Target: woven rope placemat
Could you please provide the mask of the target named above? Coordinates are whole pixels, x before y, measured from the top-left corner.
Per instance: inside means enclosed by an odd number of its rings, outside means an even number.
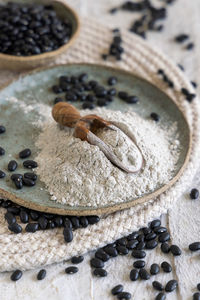
[[[116,66],[129,70],[156,85],[170,96],[184,113],[192,131],[192,152],[188,166],[184,173],[176,184],[158,198],[152,200],[145,204],[136,206],[130,209],[115,213],[108,216],[103,216],[98,224],[90,226],[85,229],[79,229],[74,232],[74,240],[68,244],[65,243],[63,238],[62,229],[57,229],[45,231],[39,231],[33,234],[24,232],[20,234],[16,235],[8,231],[6,223],[4,219],[4,209],[0,208],[0,271],[9,271],[18,268],[23,269],[29,269],[57,262],[68,259],[74,255],[82,254],[90,250],[95,249],[128,234],[140,226],[144,226],[155,217],[159,217],[163,213],[165,213],[190,185],[198,168],[200,160],[199,154],[200,144],[199,131],[200,133],[199,103],[197,97],[192,103],[188,103],[180,91],[183,86],[192,92],[195,92],[189,82],[184,76],[182,72],[167,58],[156,50],[151,48],[147,43],[140,38],[131,34],[122,31],[123,43],[125,50],[122,61],[118,62],[106,62],[107,65]],[[109,44],[112,38],[111,30],[91,19],[82,20],[82,29],[79,37],[75,45],[71,48],[61,57],[56,60],[55,64],[71,62],[78,62],[105,63],[101,58],[101,54],[108,51]],[[175,89],[168,89],[156,73],[159,68],[164,69],[167,75],[175,83]]]

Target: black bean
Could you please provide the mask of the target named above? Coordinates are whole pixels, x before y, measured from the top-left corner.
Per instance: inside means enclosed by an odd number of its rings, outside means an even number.
[[[126,98],[126,102],[130,104],[135,104],[139,102],[139,100],[137,96],[129,96]]]
[[[8,206],[7,211],[10,212],[15,215],[19,215],[20,209],[21,208],[17,207],[13,206],[14,207],[9,207]]]
[[[54,100],[54,104],[56,104],[60,102],[63,102],[63,99],[58,97],[57,96]]]
[[[21,278],[23,274],[21,270],[17,270],[13,272],[10,278],[12,281],[17,281]]]
[[[65,217],[63,223],[64,227],[68,227],[68,228],[72,229],[72,224],[69,218]]]
[[[81,216],[83,217],[80,217],[80,223],[83,228],[86,228],[89,224],[88,220],[85,216]]]
[[[104,247],[104,251],[111,257],[114,257],[118,256],[118,252],[117,252],[116,248],[115,248],[111,246],[106,246],[108,247]]]
[[[139,271],[136,269],[132,269],[130,273],[130,280],[132,281],[136,281],[139,277]]]
[[[93,225],[94,224],[98,223],[100,220],[101,219],[97,216],[87,216],[87,217],[89,224]]]
[[[168,262],[165,261],[161,263],[161,268],[162,268],[164,272],[169,273],[172,271],[172,267],[171,266]]]
[[[144,280],[148,280],[150,277],[149,273],[146,271],[147,270],[143,268],[139,270],[139,274],[140,278]]]
[[[39,228],[39,224],[37,223],[28,223],[25,228],[25,231],[28,232],[35,233]]]
[[[23,175],[21,174],[12,174],[10,178],[11,178],[12,181],[14,181],[18,179],[22,179],[23,177]]]
[[[3,156],[5,154],[5,150],[1,147],[0,148],[0,156]]]
[[[71,229],[72,228],[66,227],[65,227],[63,231],[64,238],[65,242],[69,243],[70,242],[73,240],[73,233]]]
[[[130,250],[134,249],[134,247],[135,249],[138,243],[138,241],[136,240],[129,240],[127,243],[126,247]]]
[[[58,227],[62,227],[63,221],[62,217],[60,216],[56,216],[53,220],[56,226]]]
[[[178,286],[178,282],[175,280],[170,280],[166,285],[165,290],[166,292],[170,292],[174,291],[177,287]]]
[[[24,173],[24,178],[25,178],[35,181],[37,180],[37,175],[34,173],[26,172],[28,173]]]
[[[192,86],[195,88],[197,88],[197,83],[193,81],[191,81]]]
[[[91,259],[90,263],[92,267],[97,268],[103,268],[104,266],[104,262],[98,258],[94,258],[92,259]]]
[[[117,245],[120,245],[125,246],[127,242],[126,238],[120,238],[122,239],[118,239],[116,242]]]
[[[106,277],[107,275],[107,271],[105,269],[101,268],[97,268],[96,270],[95,268],[93,272],[94,276],[101,277]]]
[[[36,182],[28,178],[23,178],[22,182],[23,180],[23,185],[28,187],[32,187],[35,186],[36,183],[34,183]]]
[[[85,73],[81,73],[83,74],[80,74],[78,79],[79,79],[80,82],[86,82],[88,78],[88,75]]]
[[[38,220],[39,216],[39,213],[36,211],[30,211],[30,215],[31,219],[35,221]]]
[[[107,95],[107,92],[105,88],[101,86],[96,86],[98,87],[95,87],[94,91],[95,95],[99,98],[101,98]]]
[[[102,249],[101,249],[97,250],[97,252],[95,253],[95,257],[100,259],[101,260],[105,262],[109,260],[110,258],[110,256]]]
[[[64,91],[61,89],[62,88],[56,85],[55,85],[53,86],[52,87],[52,91],[56,94],[62,93]]]
[[[145,237],[144,234],[139,234],[137,238],[138,241],[140,242],[144,242]]]
[[[183,66],[184,65],[178,64],[177,65],[183,72],[185,70]]]
[[[108,80],[108,85],[111,85],[112,86],[116,84],[117,82],[117,78],[115,77],[109,77]]]
[[[198,283],[197,286],[197,290],[199,290],[200,292],[200,283]]]
[[[197,292],[193,294],[193,300],[200,300],[200,293],[198,292]]]
[[[158,122],[160,120],[160,116],[156,113],[154,113],[154,112],[150,114],[150,117],[156,122]]]
[[[135,258],[144,258],[146,255],[145,251],[139,250],[135,250],[135,248],[132,252],[132,256]]]
[[[157,247],[158,243],[156,240],[149,240],[151,241],[147,241],[146,244],[146,249],[153,249]]]
[[[84,257],[82,256],[75,256],[71,258],[71,263],[76,264],[80,264],[82,261],[83,263]]]
[[[136,249],[139,250],[143,250],[145,248],[146,244],[146,243],[142,241],[140,242],[136,245]]]
[[[159,242],[163,243],[169,240],[170,240],[170,234],[167,232],[163,232],[165,233],[160,234],[158,238]]]
[[[5,172],[4,173],[1,169],[0,172],[0,179],[5,178],[6,175]]]
[[[163,285],[159,282],[158,281],[154,281],[153,280],[152,285],[154,288],[155,289],[159,291],[163,291],[164,289]]]
[[[150,240],[154,240],[155,239],[157,235],[153,232],[150,233],[145,236],[145,238],[147,241]]]
[[[18,178],[17,178],[14,180],[13,181],[17,189],[22,189],[23,188],[23,184],[22,179]]]
[[[191,42],[187,44],[185,48],[187,50],[192,50],[194,47],[194,43]]]
[[[11,212],[7,212],[5,215],[5,218],[8,224],[11,225],[15,223],[16,223],[16,218]]]
[[[128,96],[127,92],[120,91],[119,93],[118,91],[118,97],[123,100],[127,100]]]
[[[187,34],[179,34],[179,35],[175,37],[175,41],[179,43],[181,43],[188,39],[189,39],[189,35]]]
[[[111,14],[115,14],[118,10],[118,8],[113,8],[109,10],[110,15]]]
[[[92,94],[88,94],[86,98],[87,102],[96,102],[97,98],[93,95]]]
[[[105,99],[107,102],[112,102],[114,100],[112,96],[108,95],[107,95]]]
[[[27,148],[23,150],[19,153],[19,157],[23,159],[28,158],[31,154],[31,150],[28,148]]]
[[[176,245],[171,245],[170,249],[171,253],[175,256],[177,256],[181,255],[182,252],[180,248]]]
[[[15,160],[11,160],[8,164],[8,171],[11,171],[12,172],[16,170],[18,166],[17,162]]]
[[[163,233],[167,231],[167,228],[165,227],[156,227],[155,229],[154,227],[154,231],[156,234],[160,234]]]
[[[95,106],[94,103],[89,102],[85,102],[82,104],[82,108],[85,109],[94,109]]]
[[[165,242],[161,244],[161,251],[164,253],[169,253],[170,251],[170,247],[168,243],[166,242]]]
[[[155,300],[165,300],[166,299],[166,295],[165,294],[161,292],[162,293],[160,293],[156,296]]]
[[[22,228],[19,224],[15,223],[13,223],[13,224],[8,226],[8,229],[13,232],[17,234],[22,232]]]
[[[151,275],[155,275],[159,273],[160,272],[160,268],[158,264],[155,263],[151,265],[150,272]]]
[[[75,217],[71,217],[71,222],[74,229],[76,229],[80,228],[80,225],[79,218],[74,216]]]
[[[24,210],[22,210],[24,209],[20,210],[20,219],[22,223],[28,223],[29,219],[29,217],[28,213]]]
[[[193,242],[195,243],[191,243],[189,246],[189,249],[192,251],[196,251],[200,250],[200,242]]]
[[[43,280],[46,276],[46,270],[45,269],[41,269],[37,275],[37,280]]]
[[[48,221],[47,220],[44,216],[40,216],[42,217],[39,217],[38,221],[40,229],[44,230],[45,229],[47,228]]]
[[[190,93],[186,96],[186,99],[188,102],[192,102],[196,96],[196,94]]]
[[[155,219],[157,220],[152,221],[150,225],[151,228],[153,229],[157,228],[161,226],[161,221],[159,219]]]
[[[117,298],[120,300],[127,300],[131,299],[131,294],[128,292],[121,292],[117,294]]]
[[[65,273],[68,274],[73,274],[78,272],[78,268],[74,266],[69,266],[71,267],[67,267],[65,270]]]
[[[152,232],[151,228],[148,227],[144,227],[140,229],[142,231],[145,236],[151,233],[152,233]]]
[[[199,196],[199,190],[195,188],[193,189],[192,189],[190,193],[190,197],[192,200],[196,200]]]
[[[37,168],[38,165],[37,162],[36,162],[32,160],[27,160],[23,162],[23,166],[26,168],[30,169],[35,168]]]
[[[0,126],[0,134],[2,134],[6,132],[6,130],[5,126],[1,125]]]
[[[138,232],[135,232],[131,233],[131,234],[127,236],[127,240],[132,240],[136,239],[139,235],[139,233]]]
[[[134,262],[133,265],[135,268],[140,268],[138,269],[143,268],[144,268],[145,264],[145,261],[141,260],[138,260]]]
[[[113,96],[115,96],[117,92],[115,88],[112,88],[108,90],[108,95]]]
[[[101,107],[106,106],[108,104],[106,100],[107,99],[101,98],[97,100],[97,105]]]
[[[47,224],[47,229],[54,229],[56,226],[54,221],[50,220],[49,220]],[[65,238],[65,237],[64,236],[64,238]]]
[[[116,250],[117,248],[118,253],[121,255],[127,255],[129,251],[128,250],[125,246],[117,245]]]
[[[118,285],[114,287],[113,287],[111,291],[112,295],[116,295],[123,291],[124,288],[123,285],[120,284]]]

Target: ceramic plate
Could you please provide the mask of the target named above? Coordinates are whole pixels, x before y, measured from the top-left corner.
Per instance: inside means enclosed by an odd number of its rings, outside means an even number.
[[[161,194],[177,181],[186,166],[189,157],[191,140],[189,127],[182,113],[171,99],[157,88],[146,81],[127,72],[102,66],[82,64],[69,64],[46,69],[37,70],[22,77],[3,88],[0,92],[0,123],[6,126],[6,134],[0,135],[0,144],[6,151],[6,155],[0,157],[0,169],[6,172],[7,175],[5,179],[0,179],[0,194],[5,197],[19,204],[33,209],[60,214],[79,215],[85,215],[109,213],[129,207],[133,206],[139,203],[143,203]],[[48,192],[45,190],[44,185],[39,178],[36,186],[31,188],[25,187],[21,190],[17,190],[11,181],[9,172],[7,170],[7,164],[12,159],[17,159],[19,166],[16,173],[23,173],[27,171],[23,168],[22,161],[18,157],[18,153],[25,148],[31,148],[32,152],[32,158],[37,157],[37,151],[34,142],[40,131],[32,124],[38,121],[39,117],[38,109],[31,110],[31,106],[36,101],[42,104],[46,104],[52,107],[55,96],[51,91],[51,86],[57,83],[59,76],[64,75],[77,75],[86,71],[89,75],[89,79],[98,79],[99,82],[105,85],[108,77],[114,75],[118,77],[117,89],[126,91],[137,96],[142,100],[136,105],[127,104],[116,97],[114,101],[108,106],[109,109],[125,111],[130,108],[144,118],[148,118],[151,112],[156,112],[162,116],[161,121],[157,124],[168,124],[176,121],[180,138],[181,148],[173,179],[165,185],[159,187],[151,193],[142,195],[142,197],[132,199],[131,201],[114,205],[95,208],[91,207],[72,207],[62,204],[50,200]],[[7,100],[12,97],[16,98],[20,101],[25,101],[26,105],[25,112],[17,108],[15,103]],[[81,108],[81,103],[79,102],[76,107]]]

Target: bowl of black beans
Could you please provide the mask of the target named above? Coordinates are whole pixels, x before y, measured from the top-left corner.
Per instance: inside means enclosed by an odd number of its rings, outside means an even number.
[[[14,70],[18,71],[31,69],[49,63],[64,52],[73,44],[79,32],[80,26],[79,19],[75,11],[60,1],[38,0],[31,2],[20,0],[14,0],[11,2],[4,1],[0,6],[0,68]]]

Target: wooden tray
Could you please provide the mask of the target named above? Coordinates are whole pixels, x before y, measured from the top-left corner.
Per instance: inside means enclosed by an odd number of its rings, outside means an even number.
[[[0,169],[7,173],[6,179],[0,179],[0,195],[28,208],[57,214],[70,215],[85,215],[109,213],[113,212],[144,203],[164,192],[178,180],[186,167],[189,159],[191,147],[191,133],[187,121],[182,113],[173,101],[156,87],[144,80],[135,76],[128,72],[103,66],[84,64],[68,64],[34,71],[5,86],[0,92],[0,123],[6,126],[7,130],[5,134],[0,135],[0,144],[6,151],[6,155],[0,157]],[[36,157],[38,151],[34,145],[34,141],[40,131],[31,122],[37,122],[39,117],[37,109],[24,113],[16,104],[6,100],[8,98],[15,97],[21,101],[25,101],[27,106],[36,103],[36,101],[52,106],[55,96],[50,90],[51,86],[57,82],[59,76],[67,74],[70,75],[77,75],[86,71],[89,75],[89,79],[98,79],[104,86],[108,77],[114,75],[118,77],[118,82],[117,86],[118,90],[125,90],[130,93],[138,96],[142,100],[136,105],[126,104],[117,98],[108,106],[109,109],[118,110],[123,110],[132,109],[146,119],[153,111],[162,116],[161,121],[157,124],[168,124],[176,121],[180,138],[181,148],[177,165],[174,171],[174,177],[165,185],[159,186],[152,192],[133,199],[131,201],[113,205],[104,206],[96,208],[92,207],[72,207],[51,201],[49,195],[44,188],[44,184],[38,179],[37,185],[32,188],[25,187],[21,190],[16,190],[7,171],[7,164],[11,159],[15,159],[20,163],[16,173],[24,173],[25,171],[22,165],[22,161],[18,159],[18,153],[23,149],[29,147],[32,149],[32,158]],[[77,107],[80,108],[81,104],[77,102]]]

